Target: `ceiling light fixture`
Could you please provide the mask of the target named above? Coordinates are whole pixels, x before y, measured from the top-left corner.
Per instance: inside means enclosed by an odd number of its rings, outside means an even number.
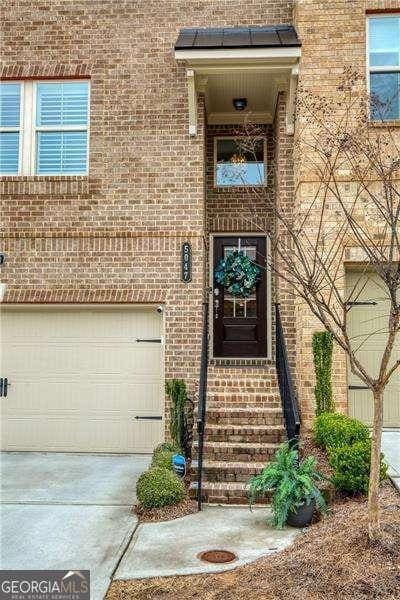
[[[233,105],[235,109],[235,110],[240,111],[245,110],[245,109],[247,106],[247,99],[245,98],[236,98],[234,99],[233,100]]]

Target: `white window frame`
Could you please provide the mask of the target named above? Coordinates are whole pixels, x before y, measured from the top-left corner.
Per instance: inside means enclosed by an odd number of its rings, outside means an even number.
[[[228,136],[218,136],[214,137],[214,149],[213,172],[213,179],[214,187],[220,189],[235,189],[257,187],[265,187],[267,180],[267,141],[265,137],[259,136],[255,136],[255,139],[262,139],[263,143],[263,148],[264,180],[262,184],[242,184],[238,185],[232,184],[222,185],[217,183],[217,159],[218,141],[226,139],[236,140],[241,136],[226,135]]]
[[[20,128],[1,128],[1,131],[20,131],[19,156],[19,166],[18,173],[11,176],[66,177],[87,176],[89,171],[89,151],[90,129],[90,93],[91,91],[90,80],[86,79],[52,79],[48,80],[26,80],[22,81],[16,80],[2,81],[1,84],[20,84],[21,88],[20,105]],[[88,86],[88,95],[87,122],[86,126],[75,125],[36,126],[37,85],[43,83],[80,83],[83,81],[87,82]],[[42,131],[87,131],[87,145],[86,168],[86,172],[64,174],[44,173],[37,174],[36,169],[36,158],[37,134]],[[0,173],[0,177],[8,175]]]
[[[367,89],[368,97],[370,94],[370,77],[371,73],[375,73],[400,72],[400,65],[391,67],[392,66],[370,66],[370,23],[371,19],[378,19],[391,18],[395,17],[400,19],[400,12],[394,12],[392,13],[375,13],[367,15],[366,22],[366,55],[367,77]],[[369,120],[372,122],[380,121],[372,118],[371,111],[371,107],[369,102],[368,110]],[[395,120],[400,120],[400,117]]]

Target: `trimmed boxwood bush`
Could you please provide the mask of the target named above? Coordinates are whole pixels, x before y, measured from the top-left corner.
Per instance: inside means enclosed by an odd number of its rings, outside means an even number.
[[[338,490],[355,493],[360,492],[367,493],[369,484],[371,445],[371,440],[357,442],[351,445],[346,445],[339,447],[328,449],[328,461],[335,472],[332,479],[333,483]],[[380,481],[386,478],[387,466],[382,460],[384,455],[381,453]]]
[[[153,452],[153,457],[155,456],[154,455],[160,452],[169,451],[173,453],[182,453],[180,446],[173,442],[164,442],[156,446],[156,447]]]
[[[370,439],[369,431],[366,425],[359,421],[339,413],[324,413],[316,417],[314,424],[314,435],[316,444],[326,450],[352,444],[358,442],[364,442]]]
[[[139,477],[136,488],[137,498],[140,504],[146,508],[158,508],[177,504],[184,498],[185,494],[184,486],[180,478],[171,471],[158,467],[154,467],[146,471]]]
[[[160,451],[153,454],[151,466],[154,467],[158,467],[173,471],[172,457],[176,452],[168,450],[163,450],[165,451]]]

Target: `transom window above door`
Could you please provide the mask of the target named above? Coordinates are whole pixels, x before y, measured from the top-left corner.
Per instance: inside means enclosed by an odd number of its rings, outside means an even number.
[[[262,186],[265,182],[265,140],[261,138],[240,140],[240,138],[228,137],[218,137],[214,139],[214,185],[218,187],[257,186]]]
[[[0,82],[0,175],[85,175],[88,170],[89,81],[26,81],[16,82]]]
[[[368,17],[368,47],[369,81],[371,100],[371,109],[370,114],[372,120],[400,120],[400,15],[396,14],[387,14]]]

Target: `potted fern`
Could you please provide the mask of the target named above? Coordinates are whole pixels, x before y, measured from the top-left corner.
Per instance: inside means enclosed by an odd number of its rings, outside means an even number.
[[[264,496],[269,492],[273,491],[272,502],[273,517],[269,521],[271,525],[277,528],[283,528],[286,524],[296,527],[303,527],[311,523],[315,508],[324,513],[328,511],[324,498],[315,483],[325,478],[316,470],[316,460],[312,455],[299,462],[298,449],[290,448],[287,442],[280,447],[275,456],[275,460],[267,465],[260,473],[252,478],[249,483],[249,497],[250,509],[256,499]]]

